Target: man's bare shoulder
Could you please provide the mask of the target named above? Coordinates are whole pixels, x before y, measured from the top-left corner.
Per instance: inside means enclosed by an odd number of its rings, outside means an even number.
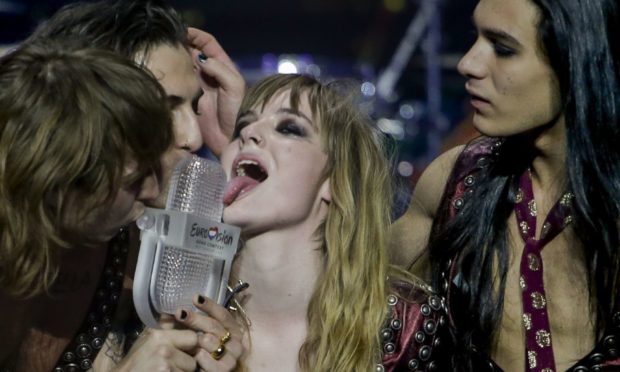
[[[390,257],[393,264],[406,268],[424,279],[428,279],[430,271],[426,257],[425,251],[435,215],[440,204],[445,187],[456,161],[463,150],[465,146],[459,146],[445,152],[433,161],[424,171],[414,189],[409,207],[405,214],[394,223],[391,230]]]
[[[442,198],[448,180],[458,157],[464,149],[464,145],[450,149],[435,159],[424,171],[414,189],[412,199],[409,210],[413,208],[415,212],[424,214],[430,218],[434,218]]]

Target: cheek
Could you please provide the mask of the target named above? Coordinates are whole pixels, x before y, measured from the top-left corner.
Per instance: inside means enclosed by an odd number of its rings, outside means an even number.
[[[133,208],[134,202],[136,201],[136,197],[139,190],[133,191],[121,189],[115,199],[113,203],[110,207],[111,214],[113,218],[117,216],[121,218],[125,217]]]
[[[223,151],[220,158],[220,162],[228,178],[230,178],[230,172],[232,165],[234,159],[237,153],[238,146],[235,140],[226,146]]]

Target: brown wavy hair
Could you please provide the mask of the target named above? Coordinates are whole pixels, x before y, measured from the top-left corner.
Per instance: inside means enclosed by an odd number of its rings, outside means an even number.
[[[109,205],[123,184],[123,170],[128,161],[135,161],[143,172],[159,168],[159,158],[171,145],[173,138],[171,115],[165,100],[165,93],[155,79],[132,62],[110,52],[88,49],[75,49],[63,44],[48,42],[44,44],[27,44],[0,59],[0,289],[11,295],[29,297],[48,290],[58,271],[58,254],[74,246],[75,233],[80,226],[69,226],[65,217],[70,213],[82,218],[94,209]],[[80,211],[70,210],[69,206],[80,206]]]

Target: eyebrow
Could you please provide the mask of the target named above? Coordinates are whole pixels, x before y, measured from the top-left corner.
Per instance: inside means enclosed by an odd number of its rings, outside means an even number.
[[[504,31],[492,28],[483,28],[480,32],[488,38],[505,42],[511,43],[517,46],[523,45],[513,36],[509,34]]]
[[[496,28],[487,27],[479,28],[477,23],[475,19],[475,13],[471,16],[470,20],[474,27],[479,30],[479,33],[481,33],[486,37],[492,39],[506,42],[514,44],[517,46],[523,46],[515,37],[504,31]]]
[[[298,110],[297,110],[290,108],[281,108],[276,111],[277,114],[289,114],[300,117],[301,118],[307,121],[312,127],[316,129],[316,126],[313,121],[304,114]],[[238,119],[241,119],[247,116],[251,116],[256,117],[256,113],[252,110],[247,110],[238,115]]]
[[[284,113],[294,115],[300,117],[304,119],[314,128],[316,128],[314,122],[304,114],[301,111],[290,108],[281,108],[279,109],[278,109],[277,113]]]
[[[186,100],[182,97],[174,94],[171,94],[167,96],[167,100],[172,110],[178,106],[184,102]],[[196,92],[194,96],[192,98],[191,103],[192,107],[195,107],[198,103],[198,102],[204,93],[202,89],[200,87]]]

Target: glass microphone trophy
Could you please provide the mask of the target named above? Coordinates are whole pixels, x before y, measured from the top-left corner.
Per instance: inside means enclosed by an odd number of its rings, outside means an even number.
[[[237,250],[240,231],[238,227],[221,223],[223,208],[223,195],[227,177],[219,163],[194,156],[179,162],[173,172],[165,210],[148,208],[137,223],[141,231],[141,242],[133,287],[133,298],[138,315],[145,325],[152,328],[160,328],[157,321],[158,315],[163,313],[174,314],[179,307],[196,310],[192,303],[193,295],[201,294],[223,304],[227,294],[228,280],[233,259]]]

